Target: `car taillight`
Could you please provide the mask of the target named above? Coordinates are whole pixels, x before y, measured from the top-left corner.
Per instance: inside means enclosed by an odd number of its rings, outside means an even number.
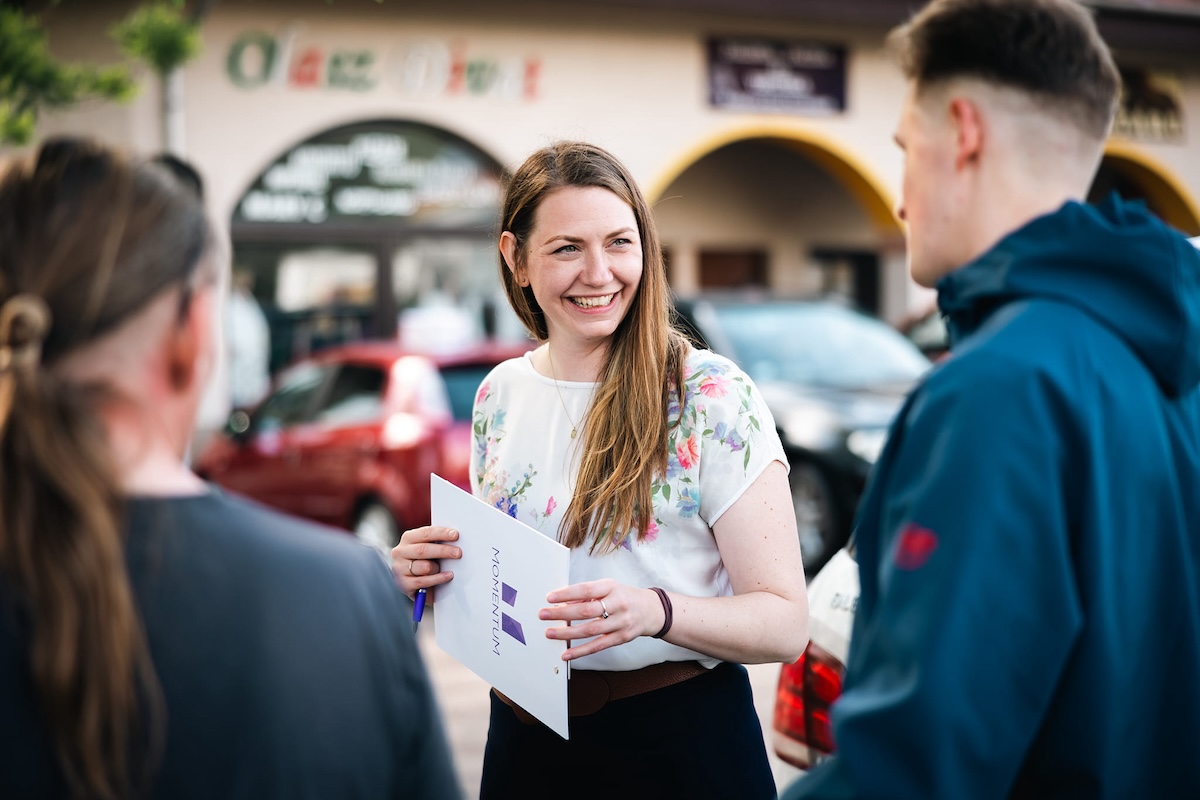
[[[780,758],[802,769],[808,768],[822,755],[830,754],[835,750],[830,717],[831,706],[841,693],[844,667],[836,658],[814,643],[810,642],[801,658],[793,664],[787,664],[782,667],[778,684],[774,717],[775,749]]]

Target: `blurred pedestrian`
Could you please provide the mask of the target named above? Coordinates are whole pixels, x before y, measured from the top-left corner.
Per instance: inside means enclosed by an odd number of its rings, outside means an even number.
[[[837,755],[788,789],[785,798],[1200,797],[1197,725],[1200,705],[1200,253],[1142,206],[1112,197],[1093,207],[1083,202],[1102,155],[1118,95],[1118,73],[1086,7],[1068,0],[934,0],[891,36],[910,86],[895,137],[906,159],[900,217],[907,222],[909,267],[917,282],[935,288],[951,334],[952,352],[911,395],[895,424],[859,512],[856,537],[862,584],[842,695],[832,711]]]
[[[89,140],[55,139],[8,165],[0,182],[0,640],[0,798],[324,798],[458,797],[458,789],[430,689],[396,585],[376,553],[345,538],[223,494],[196,477],[181,461],[214,352],[214,284],[220,264],[198,195],[159,163],[133,159]]]
[[[270,363],[271,349],[269,321],[253,293],[254,275],[247,270],[234,270],[224,316],[224,336],[228,366],[230,403],[234,409],[248,409],[257,405],[270,389]]]
[[[653,216],[630,174],[610,153],[586,143],[563,142],[535,152],[513,175],[502,204],[501,275],[511,306],[541,345],[525,356],[502,363],[483,381],[474,408],[475,452],[471,480],[475,495],[571,547],[571,585],[551,592],[539,619],[568,623],[548,628],[549,639],[569,639],[571,738],[567,742],[493,690],[481,798],[701,797],[774,798],[775,785],[743,663],[795,660],[807,641],[807,601],[784,452],[770,414],[751,380],[729,360],[692,346],[671,325],[669,292]],[[451,580],[448,561],[460,556],[455,532],[440,527],[406,531],[393,553],[393,568],[407,594]]]

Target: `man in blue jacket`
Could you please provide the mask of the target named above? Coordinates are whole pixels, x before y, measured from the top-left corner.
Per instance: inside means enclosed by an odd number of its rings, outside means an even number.
[[[909,398],[897,419],[860,511],[857,529],[861,590],[842,696],[832,712],[837,755],[789,788],[785,798],[1200,797],[1200,274],[1200,253],[1141,206],[1111,198],[1094,207],[1083,204],[1110,126],[1120,79],[1086,9],[1069,0],[935,0],[890,37],[910,84],[896,136],[906,162],[900,217],[907,221],[910,270],[918,282],[936,289],[954,349]]]

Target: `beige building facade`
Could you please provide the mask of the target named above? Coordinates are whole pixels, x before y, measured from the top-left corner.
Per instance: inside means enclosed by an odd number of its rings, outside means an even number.
[[[773,294],[837,293],[892,322],[931,302],[905,275],[903,229],[894,214],[903,162],[891,139],[905,86],[882,46],[887,29],[904,18],[909,4],[887,0],[833,2],[489,2],[414,0],[225,0],[212,5],[202,25],[204,52],[181,72],[179,112],[164,121],[158,81],[147,75],[142,94],[129,105],[92,105],[43,117],[38,134],[89,132],[145,152],[164,149],[169,126],[175,147],[203,172],[212,217],[229,224],[234,265],[272,323],[272,368],[326,340],[360,336],[431,336],[442,342],[516,333],[499,293],[494,245],[500,180],[531,151],[556,139],[584,139],[608,148],[630,166],[656,209],[674,288],[681,296],[716,289],[752,287]],[[1095,188],[1141,196],[1168,221],[1195,236],[1200,229],[1200,13],[1183,1],[1153,11],[1112,2],[1096,8],[1131,89]],[[105,32],[132,4],[64,1],[43,15],[55,54],[104,64],[119,58]],[[426,310],[449,307],[458,311],[437,316]]]

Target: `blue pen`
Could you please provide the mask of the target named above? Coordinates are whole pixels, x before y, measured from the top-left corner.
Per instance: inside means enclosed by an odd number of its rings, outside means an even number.
[[[413,619],[413,632],[416,633],[418,625],[422,618],[426,599],[427,589],[421,587],[417,593],[414,600]]]

